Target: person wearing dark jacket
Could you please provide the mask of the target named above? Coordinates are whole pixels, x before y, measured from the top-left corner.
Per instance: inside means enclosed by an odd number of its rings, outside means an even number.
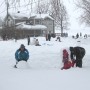
[[[38,39],[36,39],[35,44],[35,46],[41,46],[39,43]]]
[[[72,61],[74,60],[74,63],[76,63],[76,67],[78,67],[82,68],[82,60],[85,54],[85,49],[82,47],[77,47],[79,46],[75,47],[70,47],[70,52],[71,52],[70,56]],[[73,58],[76,57],[76,60]]]
[[[51,34],[48,34],[48,39],[50,42],[51,38]]]
[[[26,61],[26,63],[29,58],[29,52],[28,51],[22,43],[20,47],[15,53],[16,64],[20,61]]]
[[[30,45],[30,37],[29,36],[27,37],[28,45]]]

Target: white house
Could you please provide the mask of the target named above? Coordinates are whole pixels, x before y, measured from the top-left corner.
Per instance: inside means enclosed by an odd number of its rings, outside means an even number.
[[[13,36],[22,37],[26,37],[28,35],[32,36],[36,36],[45,35],[47,33],[55,33],[54,28],[54,20],[50,15],[46,14],[34,14],[30,15],[18,13],[9,13],[8,16],[5,17],[4,22],[4,27],[5,27],[9,26],[7,27],[14,29],[10,31],[13,31],[14,30]]]

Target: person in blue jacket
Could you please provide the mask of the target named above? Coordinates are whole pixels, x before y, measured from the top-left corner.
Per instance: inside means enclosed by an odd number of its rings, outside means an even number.
[[[26,61],[26,63],[29,58],[29,52],[28,51],[22,43],[20,47],[15,53],[16,64],[20,61]]]

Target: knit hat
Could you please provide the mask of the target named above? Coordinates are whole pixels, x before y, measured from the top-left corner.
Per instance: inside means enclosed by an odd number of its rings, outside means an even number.
[[[24,44],[21,44],[20,48],[25,48]]]
[[[63,49],[63,52],[67,52],[67,50],[65,49]]]
[[[72,47],[70,47],[70,51],[73,51],[75,49]]]

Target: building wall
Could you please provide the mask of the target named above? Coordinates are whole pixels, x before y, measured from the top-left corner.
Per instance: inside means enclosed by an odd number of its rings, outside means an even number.
[[[28,36],[40,36],[41,32],[40,30],[24,30],[26,29],[22,30],[18,29],[20,30],[15,30],[15,37],[17,37],[17,39],[20,38],[26,38]]]
[[[15,24],[18,23],[22,22],[26,22],[27,18],[26,20],[16,19],[15,20]]]
[[[4,21],[4,26],[7,26],[8,24],[9,27],[14,26],[14,21],[9,15],[8,17],[8,21],[6,17]]]
[[[36,19],[35,22],[36,26],[38,24],[42,24],[41,19]]]
[[[47,31],[49,31],[46,33],[55,33],[54,28],[54,20],[52,20],[48,18],[46,19],[36,19],[32,21],[35,21],[35,23],[33,24],[37,25],[42,24],[40,25],[45,25],[47,27]]]
[[[49,19],[44,19],[46,20],[42,20],[42,24],[46,26],[47,28],[48,33],[54,33],[54,21]]]
[[[11,16],[8,16],[8,24],[9,24],[9,26],[15,26],[15,23],[24,22],[24,21],[27,22],[27,21],[33,25],[34,24],[34,25],[41,24],[41,25],[45,25],[47,27],[47,30],[46,31],[41,31],[41,30],[15,30],[15,27],[13,27],[13,29],[12,30],[10,29],[10,31],[14,32],[12,33],[12,35],[10,34],[12,36],[13,35],[13,37],[17,36],[18,38],[23,38],[23,37],[26,37],[27,35],[34,36],[35,35],[35,36],[40,36],[42,34],[42,35],[45,35],[46,33],[54,33],[54,20],[51,19],[50,18],[43,19],[41,18],[41,19],[34,19],[34,18],[32,18],[27,20],[27,19],[22,19],[22,20],[21,19],[14,19]],[[7,25],[7,18],[5,19],[5,22],[4,22]],[[8,36],[9,36],[9,33],[8,33]],[[8,31],[9,32],[9,31]]]

